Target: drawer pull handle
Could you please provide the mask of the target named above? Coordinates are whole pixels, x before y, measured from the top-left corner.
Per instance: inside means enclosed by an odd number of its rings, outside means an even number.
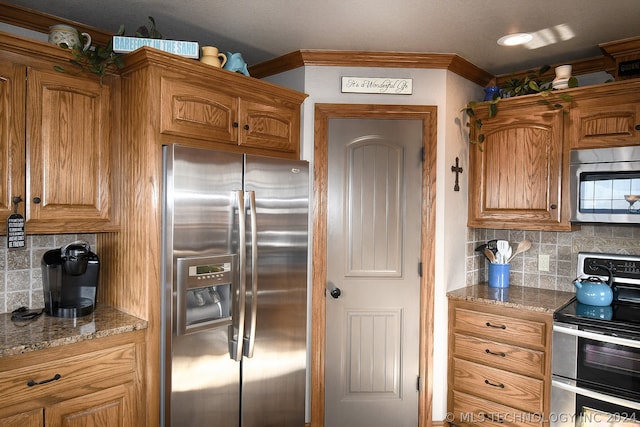
[[[486,379],[485,379],[484,383],[491,386],[504,389],[503,388],[505,387],[504,384],[500,383],[493,383]]]
[[[32,387],[32,386],[45,384],[54,381],[58,380],[62,377],[61,376],[60,374],[55,374],[54,377],[53,377],[49,379],[43,380],[39,382],[33,381],[35,380],[30,380],[27,382],[27,386]]]
[[[506,326],[504,325],[495,325],[489,322],[486,322],[486,326],[489,327],[498,329],[502,329],[505,330],[506,328]]]
[[[489,354],[502,357],[506,357],[506,353],[502,352],[494,352],[489,349],[485,349],[485,351],[488,355]]]

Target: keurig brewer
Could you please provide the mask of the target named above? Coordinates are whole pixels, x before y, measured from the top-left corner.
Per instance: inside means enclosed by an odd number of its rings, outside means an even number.
[[[99,258],[95,253],[91,252],[89,244],[83,241],[75,241],[60,248],[47,251],[43,256],[41,262],[45,310],[46,314],[56,317],[73,318],[84,316],[92,313],[95,309],[99,270]]]

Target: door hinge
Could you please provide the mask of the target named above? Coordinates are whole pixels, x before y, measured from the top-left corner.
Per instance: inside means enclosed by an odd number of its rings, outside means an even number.
[[[418,264],[418,273],[419,277],[422,277],[423,275],[423,263],[420,261]]]
[[[426,155],[424,145],[422,148],[421,146],[420,154],[421,162],[424,163],[425,161],[425,157]]]
[[[416,386],[417,391],[420,391],[421,389],[422,381],[421,383],[421,378],[422,377],[418,376],[417,375]]]

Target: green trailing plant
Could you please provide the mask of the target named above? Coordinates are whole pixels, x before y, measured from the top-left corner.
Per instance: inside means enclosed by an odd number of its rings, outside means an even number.
[[[113,51],[113,40],[111,39],[106,46],[102,46],[96,45],[84,50],[82,45],[72,46],[71,51],[73,58],[68,61],[74,68],[76,72],[68,70],[64,67],[56,65],[54,68],[57,72],[76,74],[91,73],[98,75],[100,79],[100,84],[102,85],[104,76],[109,72],[113,72],[123,67],[124,65],[122,54],[118,54]],[[124,35],[124,26],[122,24],[116,34],[119,36]],[[68,50],[69,47],[64,43],[59,46]],[[79,31],[80,41],[82,38]]]
[[[485,136],[482,132],[483,122],[481,118],[475,113],[478,106],[487,106],[488,113],[487,118],[492,118],[498,115],[498,104],[502,99],[507,98],[533,94],[538,94],[541,98],[538,102],[543,105],[546,105],[550,109],[566,111],[564,103],[571,103],[572,99],[569,94],[560,92],[554,92],[552,89],[552,78],[543,78],[543,76],[551,67],[546,65],[535,71],[530,70],[524,77],[508,79],[504,84],[500,86],[500,91],[495,93],[490,100],[481,102],[469,101],[462,110],[467,115],[468,119],[466,125],[469,129],[469,133],[470,143],[477,145],[482,151],[482,144],[485,140]],[[577,78],[571,77],[568,82],[568,87],[577,87]],[[473,137],[475,128],[475,140]]]
[[[158,39],[162,39],[162,34],[157,30],[155,25],[155,21],[153,17],[149,16],[147,25],[140,26],[137,30],[135,34],[136,37],[147,38]]]
[[[118,54],[113,51],[113,40],[111,39],[106,46],[102,46],[96,45],[84,50],[82,45],[74,46],[70,49],[73,56],[69,61],[74,68],[75,72],[68,70],[64,67],[57,65],[53,67],[58,72],[75,74],[88,73],[92,73],[98,75],[100,79],[100,84],[102,85],[104,76],[109,72],[114,72],[124,67],[123,54]],[[139,27],[135,33],[136,37],[152,38],[161,39],[162,35],[156,28],[154,17],[149,16],[147,24]],[[115,35],[122,36],[125,34],[125,26],[121,25]],[[70,47],[63,43],[61,47],[67,49]],[[78,30],[79,39],[84,38]]]

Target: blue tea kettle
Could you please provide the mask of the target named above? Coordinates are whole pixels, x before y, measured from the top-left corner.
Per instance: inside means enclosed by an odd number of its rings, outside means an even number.
[[[608,282],[603,282],[599,277],[594,276],[583,279],[577,278],[574,282],[576,289],[576,297],[579,303],[594,306],[609,306],[613,302],[616,292],[616,290],[613,285],[613,272],[610,268],[603,266],[597,266],[608,271]]]

